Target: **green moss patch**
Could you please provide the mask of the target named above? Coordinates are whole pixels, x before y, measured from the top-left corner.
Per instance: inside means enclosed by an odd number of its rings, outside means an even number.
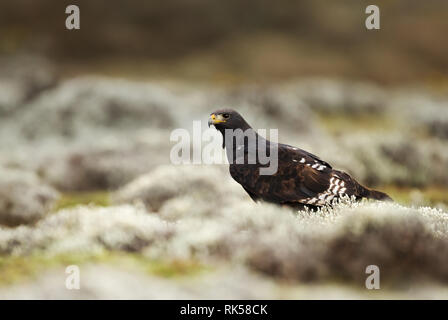
[[[397,125],[396,120],[381,114],[377,115],[367,114],[362,114],[349,116],[346,114],[341,115],[333,114],[329,115],[325,114],[319,114],[318,117],[319,121],[325,129],[327,129],[330,133],[337,134],[346,132],[348,127],[351,130],[360,132],[361,131],[392,131],[396,129]]]
[[[149,259],[137,254],[120,252],[107,252],[99,254],[77,253],[63,254],[52,256],[38,253],[28,256],[5,256],[0,255],[0,286],[4,286],[34,278],[38,275],[53,268],[64,267],[71,265],[81,265],[89,263],[107,264],[116,267],[139,270],[148,274],[169,278],[196,275],[211,268],[203,265],[195,261],[181,261],[179,260],[165,261]]]
[[[63,209],[74,207],[80,205],[87,205],[106,206],[110,206],[110,196],[109,192],[105,191],[96,191],[92,192],[80,192],[64,193],[59,200],[52,211],[57,211]]]
[[[425,204],[433,206],[442,203],[448,205],[448,188],[441,186],[435,186],[427,187],[422,189],[418,189],[410,187],[403,187],[390,185],[386,186],[378,187],[377,189],[387,193],[397,202],[406,205],[412,204],[415,197],[419,197],[420,200]]]

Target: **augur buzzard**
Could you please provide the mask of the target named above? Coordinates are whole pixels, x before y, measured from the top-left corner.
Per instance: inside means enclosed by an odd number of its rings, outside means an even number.
[[[345,196],[354,197],[358,199],[365,198],[381,200],[392,200],[387,194],[363,186],[346,173],[332,168],[332,166],[318,157],[306,151],[289,145],[271,142],[256,133],[238,112],[230,109],[223,109],[211,113],[208,123],[209,127],[212,123],[223,136],[223,148],[226,148],[226,152],[230,165],[229,170],[232,178],[242,186],[254,201],[262,200],[301,209],[305,208],[316,209],[331,203],[335,199]],[[266,148],[265,152],[269,154],[270,147],[275,147],[278,151],[278,169],[273,175],[260,175],[260,168],[267,166],[266,162],[260,162],[258,150],[260,145]],[[226,140],[226,128],[232,132],[247,133],[239,138],[237,133]],[[249,143],[248,132],[256,136],[256,143]],[[248,161],[251,154],[255,155],[255,161]]]

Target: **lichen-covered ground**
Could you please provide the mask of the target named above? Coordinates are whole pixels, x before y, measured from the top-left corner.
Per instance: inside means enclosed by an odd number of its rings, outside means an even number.
[[[216,86],[200,84],[160,83],[87,76],[57,80],[43,63],[20,64],[27,72],[0,73],[7,81],[9,90],[0,90],[0,298],[130,298],[145,299],[263,298],[284,299],[307,298],[448,298],[448,96],[442,91],[429,87],[380,87],[370,83],[350,82],[339,79],[300,79],[272,85]],[[219,106],[231,106],[240,111],[255,128],[278,128],[280,141],[297,146],[317,154],[337,168],[347,171],[363,183],[387,192],[395,199],[396,203],[340,203],[316,213],[295,211],[267,204],[255,204],[229,175],[225,165],[174,165],[170,163],[170,132],[177,127],[192,130],[192,120],[201,120],[205,130],[208,114]],[[65,267],[78,264],[81,272],[81,290],[67,290]],[[381,272],[381,290],[366,290],[367,265],[377,265]]]
[[[0,227],[0,298],[116,298],[159,299],[164,298],[183,299],[230,298],[253,299],[338,298],[447,298],[448,212],[429,208],[411,208],[395,204],[364,203],[358,204],[344,203],[318,213],[297,212],[266,204],[253,204],[236,187],[232,196],[232,186],[209,182],[215,189],[208,188],[200,191],[205,197],[198,196],[197,190],[178,189],[172,194],[168,184],[160,184],[159,197],[152,197],[151,174],[140,198],[119,199],[134,204],[111,204],[105,207],[93,205],[79,205],[50,213],[36,224],[11,228]],[[211,172],[202,168],[191,168],[191,172],[170,168],[163,168],[165,174],[178,173],[178,179],[190,182],[208,181]],[[81,291],[73,291],[65,289],[65,267],[75,264],[81,267]],[[379,266],[381,271],[381,289],[375,292],[365,289],[365,267],[372,264]],[[161,198],[167,199],[161,202],[158,211],[147,209]],[[213,176],[225,176],[217,170]]]

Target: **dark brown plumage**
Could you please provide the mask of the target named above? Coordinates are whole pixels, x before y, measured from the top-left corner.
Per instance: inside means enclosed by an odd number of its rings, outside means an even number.
[[[223,145],[226,149],[226,153],[230,164],[229,168],[232,178],[242,186],[254,201],[260,200],[300,208],[306,207],[313,209],[330,204],[333,200],[346,195],[357,199],[366,198],[381,200],[392,200],[387,194],[364,187],[346,173],[332,168],[331,165],[312,154],[299,148],[283,144],[275,144],[258,135],[249,125],[239,113],[230,109],[222,109],[212,113],[209,120],[209,125],[213,124],[223,135]],[[264,142],[266,146],[266,151],[269,156],[269,147],[276,147],[278,151],[278,169],[273,175],[260,175],[260,168],[267,167],[268,163],[263,165],[258,157],[258,142]],[[245,132],[249,136],[254,135],[256,143],[248,143],[249,139],[243,137],[240,132]],[[226,139],[226,129],[237,130],[235,136]],[[256,153],[256,162],[251,164],[247,160]]]

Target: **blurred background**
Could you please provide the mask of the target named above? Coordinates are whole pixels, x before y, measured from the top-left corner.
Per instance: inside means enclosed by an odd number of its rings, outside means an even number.
[[[322,75],[369,80],[384,84],[401,84],[415,81],[439,85],[446,81],[448,45],[444,37],[447,25],[447,4],[444,0],[416,1],[391,0],[374,2],[381,10],[381,30],[368,32],[364,26],[366,8],[371,2],[342,0],[334,2],[322,1],[281,1],[274,4],[266,0],[230,1],[181,0],[141,2],[137,1],[116,1],[112,3],[104,0],[71,2],[44,0],[37,3],[29,0],[3,1],[0,16],[1,38],[0,51],[7,55],[28,54],[40,54],[51,60],[63,75],[103,72],[110,74],[130,73],[144,77],[179,78],[207,81],[274,81],[299,77]],[[68,32],[64,27],[66,17],[65,8],[71,4],[79,5],[82,13],[82,28],[77,31]]]
[[[365,262],[375,256],[401,275],[398,263],[409,250],[415,254],[404,270],[446,281],[447,273],[431,269],[438,248],[445,249],[448,190],[448,4],[445,0],[332,1],[248,0],[92,1],[18,0],[0,2],[0,276],[0,297],[44,297],[91,298],[154,298],[139,285],[142,281],[165,292],[164,298],[207,298],[232,275],[236,275],[221,297],[245,298],[336,297],[371,297],[357,291],[340,293],[338,285],[305,291],[294,282],[321,280],[359,282],[365,273],[353,274],[357,267],[333,261],[321,248],[302,248],[303,229],[289,230],[301,244],[293,248],[290,239],[276,238],[259,248],[247,239],[234,240],[231,235],[247,227],[247,216],[234,218],[250,200],[230,178],[225,167],[175,166],[170,164],[170,132],[177,127],[192,130],[192,120],[202,120],[204,130],[209,112],[227,105],[239,111],[256,128],[279,128],[279,140],[314,153],[369,186],[383,190],[407,208],[428,206],[446,211],[432,211],[435,245],[430,241],[431,252],[416,253],[408,243],[387,254],[365,253]],[[90,263],[90,290],[73,294],[60,287],[62,274],[51,272],[35,281],[31,277],[70,263]],[[250,228],[254,239],[262,240],[263,229],[272,222],[282,235],[291,221],[272,218],[286,213],[268,206],[264,209],[246,209],[265,212]],[[80,7],[80,30],[65,29],[65,8],[73,3]],[[372,3],[380,8],[381,30],[367,30],[365,8]],[[109,268],[116,264],[143,268],[147,280],[128,278],[128,273]],[[166,278],[203,273],[207,275],[180,288]],[[100,281],[95,282],[98,273],[117,279],[113,285],[123,294],[111,295]],[[223,258],[244,269],[211,271]],[[412,222],[402,236],[420,239],[420,224]],[[380,223],[376,239],[389,249],[391,239]],[[303,254],[315,255],[316,265],[301,265]],[[210,208],[210,198],[226,201],[223,208]],[[183,220],[186,226],[167,226],[161,222]],[[421,298],[440,294],[437,290],[419,292]],[[242,280],[252,282],[253,290],[238,286]],[[350,227],[343,224],[339,231],[343,240]],[[323,246],[341,245],[339,239],[330,239]],[[284,279],[293,280],[292,288],[284,288]],[[195,292],[189,289],[197,281],[201,284]],[[278,247],[285,247],[283,255],[276,253]],[[365,248],[365,243],[358,239],[358,248]],[[427,214],[410,210],[419,217]],[[294,263],[287,259],[296,253]],[[386,207],[386,212],[401,210]]]

